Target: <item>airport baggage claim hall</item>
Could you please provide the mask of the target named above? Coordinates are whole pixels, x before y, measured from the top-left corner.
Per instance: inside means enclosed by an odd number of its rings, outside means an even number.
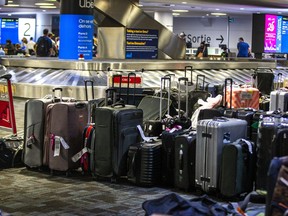
[[[1,41],[0,58],[1,63],[0,138],[0,215],[24,216],[30,215],[245,215],[287,215],[287,146],[287,103],[288,3],[282,0],[276,2],[225,0],[218,1],[142,0],[0,0]]]

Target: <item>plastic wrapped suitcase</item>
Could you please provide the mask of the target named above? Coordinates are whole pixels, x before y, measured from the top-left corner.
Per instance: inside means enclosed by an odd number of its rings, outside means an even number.
[[[240,138],[246,138],[247,126],[247,122],[243,120],[236,119],[232,119],[220,117],[219,118],[204,120],[199,121],[197,125],[196,148],[196,157],[195,186],[207,192],[211,192],[219,190],[219,185],[218,183],[220,171],[221,159],[223,146],[232,142]]]
[[[134,144],[129,147],[127,162],[128,169],[127,172],[128,181],[129,181],[137,185],[144,186],[153,186],[159,184],[161,181],[161,149],[162,145],[161,140],[154,140],[146,143],[145,141],[138,143]]]
[[[256,149],[254,143],[248,140],[243,139],[239,139],[234,142],[223,147],[223,151],[221,163],[220,180],[219,184],[220,186],[220,192],[223,196],[230,197],[235,197],[243,193],[247,193],[252,191],[254,186],[256,166]]]
[[[95,111],[95,119],[93,120],[95,123],[95,143],[93,149],[93,153],[94,163],[92,173],[96,178],[99,177],[110,178],[114,181],[119,177],[127,175],[127,155],[130,144],[131,145],[139,142],[139,134],[137,129],[137,125],[142,125],[143,121],[143,111],[131,105],[125,105],[119,102],[110,106],[98,107]]]
[[[257,88],[241,86],[233,85],[231,90],[231,88],[226,89],[226,90],[227,97],[231,97],[229,96],[232,95],[232,108],[252,108],[258,110],[259,108],[259,91]],[[227,100],[228,106],[230,106],[230,102],[231,101]],[[231,82],[233,82],[231,78]]]
[[[177,188],[182,189],[186,191],[195,189],[195,165],[196,143],[196,131],[190,131],[189,133],[177,136],[175,139],[175,151],[174,174],[174,186]]]

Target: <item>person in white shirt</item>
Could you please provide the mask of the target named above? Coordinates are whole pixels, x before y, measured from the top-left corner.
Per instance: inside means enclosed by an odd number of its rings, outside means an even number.
[[[33,41],[33,37],[30,37],[30,39],[28,43],[27,42],[27,47],[30,55],[35,55],[35,44],[37,44]]]

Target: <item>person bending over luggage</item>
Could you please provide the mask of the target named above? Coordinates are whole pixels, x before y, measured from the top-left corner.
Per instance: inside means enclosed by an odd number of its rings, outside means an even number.
[[[244,42],[244,40],[241,36],[239,39],[239,41],[237,45],[238,52],[237,57],[249,57],[250,49],[250,47],[248,43]]]

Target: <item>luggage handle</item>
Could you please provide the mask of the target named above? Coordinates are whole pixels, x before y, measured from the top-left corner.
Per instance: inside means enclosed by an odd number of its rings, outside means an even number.
[[[184,81],[185,85],[185,96],[186,98],[185,103],[186,101],[185,107],[185,111],[187,114],[188,116],[188,98],[189,100],[188,96],[189,98],[188,91],[188,82],[189,82],[187,77],[182,77],[178,78],[179,87],[178,88],[178,115],[180,119],[180,113],[181,105],[180,107],[181,103],[180,105],[181,99],[181,81]]]
[[[165,84],[167,80],[168,82],[168,97],[167,95],[168,102],[167,106],[168,110],[168,116],[170,113],[170,97],[171,81],[171,76],[167,75],[161,78],[160,95],[160,105],[159,118],[161,121],[162,117],[162,110],[163,102],[162,104],[163,100],[163,85],[165,90]]]
[[[199,86],[199,83],[198,83],[200,79],[198,78],[202,77],[202,89],[201,90],[204,90],[205,88],[205,75],[197,75],[196,80],[196,90],[200,90]]]
[[[277,76],[277,88],[276,86],[277,90],[280,90],[281,82],[281,78],[282,80],[283,74],[282,73],[278,73]]]
[[[60,87],[56,87],[52,89],[53,95],[53,99],[52,99],[54,104],[55,100],[55,96],[56,98],[55,93],[57,91],[61,92],[60,93],[60,102],[62,102],[62,95],[63,89]]]
[[[106,94],[105,99],[105,106],[108,106],[108,93],[111,92],[112,92],[112,104],[116,103],[116,94],[117,90],[114,88],[109,88],[105,90]]]
[[[88,101],[88,90],[87,83],[91,83],[91,87],[92,89],[91,88],[92,95],[92,99],[94,99],[94,84],[93,80],[84,80],[85,88],[86,101]]]
[[[133,103],[135,106],[135,97],[136,81],[136,73],[132,72],[131,71],[128,75],[127,87],[126,100],[126,104],[129,104],[129,98],[130,82],[130,78],[132,75],[135,79],[134,82],[133,99]]]
[[[87,107],[86,106],[86,104],[82,102],[77,102],[76,104],[75,102],[75,107],[79,109]]]
[[[114,80],[115,78],[119,78],[119,92],[118,96],[120,100],[121,96],[122,84],[122,75],[116,74],[118,75],[113,75],[112,78],[112,88],[115,88],[115,84]],[[117,100],[117,98],[114,99]]]
[[[117,106],[125,107],[125,105],[123,101],[119,101],[111,105],[112,108],[115,108]]]
[[[214,116],[213,121],[226,122],[228,121],[228,118],[224,117],[215,117]]]
[[[191,66],[185,66],[184,75],[184,77],[187,77],[187,71],[190,70],[190,85],[193,85],[193,67]]]
[[[227,91],[228,81],[230,81],[230,108],[228,109],[232,109],[232,95],[233,79],[231,78],[227,78],[225,79],[224,92],[224,108],[227,109],[227,103],[228,105],[227,100]]]

